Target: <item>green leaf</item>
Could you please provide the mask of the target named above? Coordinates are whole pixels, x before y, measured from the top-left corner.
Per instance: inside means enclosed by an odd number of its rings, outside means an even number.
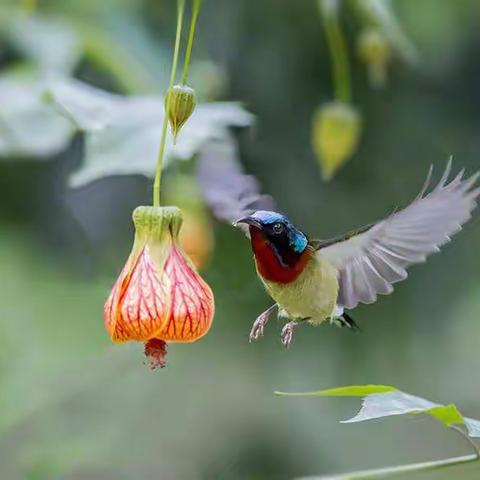
[[[289,396],[354,396],[352,397],[370,395],[374,393],[383,393],[396,390],[395,387],[380,385],[355,385],[351,386],[340,387],[311,392],[296,393],[278,392],[274,393],[278,395]]]
[[[359,396],[363,397],[361,409],[356,415],[349,419],[343,421],[340,423],[354,423],[391,416],[423,413],[429,415],[448,427],[455,425],[466,425],[469,437],[480,437],[480,421],[463,417],[454,404],[443,405],[432,402],[426,399],[403,392],[392,386],[376,385],[354,385],[312,392],[298,393],[274,392],[279,395],[296,396]]]
[[[134,15],[124,15],[120,12],[116,12],[115,19],[108,22],[99,24],[83,20],[77,17],[74,24],[77,31],[83,42],[85,57],[101,70],[106,70],[112,74],[126,93],[136,94],[157,92],[162,89],[168,80],[167,76],[171,60],[169,50],[163,44],[159,44],[145,31],[143,22]]]
[[[72,125],[61,116],[50,106],[45,104],[41,99],[41,94],[44,88],[41,78],[34,71],[17,73],[9,73],[0,76],[0,157],[34,157],[41,158],[48,157],[61,151],[67,146],[74,132]]]
[[[425,412],[446,425],[449,426],[456,424],[464,424],[464,419],[454,404],[450,404],[445,406],[438,406],[426,411]]]
[[[71,186],[78,187],[106,176],[132,174],[141,174],[151,178],[154,174],[164,110],[163,98],[158,96],[146,96],[126,97],[110,94],[75,80],[57,80],[49,84],[47,96],[64,116],[72,121],[77,129],[84,132],[86,137],[84,165],[71,177]],[[192,116],[183,128],[175,146],[168,139],[165,155],[165,167],[174,159],[186,160],[191,158],[209,140],[230,139],[228,127],[245,127],[252,124],[253,116],[247,112],[237,103],[211,103],[198,105]]]
[[[364,397],[360,411],[353,417],[341,423],[354,423],[388,416],[399,415],[403,415],[409,413],[419,413],[439,406],[439,405],[419,397],[414,396],[399,390],[392,390],[394,391],[383,393],[375,393]]]
[[[71,73],[78,62],[82,52],[81,42],[74,30],[66,23],[59,20],[38,16],[34,16],[19,13],[9,16],[7,34],[14,47],[30,60],[36,64],[44,71],[66,74]]]
[[[472,419],[468,417],[464,417],[464,422],[467,428],[469,436],[472,437],[480,437],[480,421],[475,419]]]

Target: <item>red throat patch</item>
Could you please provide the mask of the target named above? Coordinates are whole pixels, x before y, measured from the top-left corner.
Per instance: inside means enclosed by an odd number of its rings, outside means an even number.
[[[283,261],[280,257],[278,253],[261,231],[252,227],[250,230],[252,247],[254,252],[257,267],[259,272],[262,277],[271,282],[287,284],[295,281],[303,271],[311,256],[309,248],[306,248],[303,253],[299,254],[292,252],[287,262]]]

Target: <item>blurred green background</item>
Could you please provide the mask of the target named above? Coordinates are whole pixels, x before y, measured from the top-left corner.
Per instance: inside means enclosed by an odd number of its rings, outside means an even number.
[[[0,160],[0,461],[0,478],[10,480],[283,479],[434,459],[469,452],[462,440],[427,418],[398,418],[353,425],[339,425],[359,407],[356,400],[274,397],[273,390],[304,391],[350,384],[385,383],[441,403],[453,402],[468,416],[480,418],[479,348],[480,316],[480,217],[478,212],[454,242],[424,265],[412,268],[410,280],[372,306],[358,308],[353,315],[363,330],[358,335],[331,327],[300,328],[289,352],[280,345],[280,322],[271,322],[262,341],[248,344],[250,324],[270,303],[255,275],[249,244],[235,229],[215,222],[215,252],[203,274],[216,293],[217,314],[210,335],[194,345],[170,345],[167,368],[151,373],[144,364],[141,344],[112,345],[103,328],[102,306],[132,244],[131,211],[136,205],[150,201],[151,182],[140,176],[109,177],[71,191],[65,179],[82,162],[83,138],[79,133],[65,147],[44,156],[3,154]],[[239,100],[257,117],[253,131],[238,135],[244,168],[258,177],[265,191],[275,196],[281,209],[305,231],[325,238],[380,218],[415,197],[432,162],[438,175],[452,153],[455,167],[473,172],[480,167],[480,4],[474,0],[403,0],[392,3],[398,20],[418,51],[418,64],[410,65],[394,60],[385,90],[371,91],[362,65],[352,58],[354,104],[363,114],[364,132],[357,153],[330,184],[323,183],[310,143],[310,122],[315,107],[331,98],[330,63],[315,0],[205,0],[200,16],[193,59],[212,62],[207,75],[199,73],[197,90],[218,84],[217,98]],[[36,14],[54,18],[83,35],[71,75],[93,85],[121,94],[161,93],[165,88],[175,25],[174,0],[40,0]],[[21,42],[32,32],[12,24],[18,3],[2,0],[0,72],[32,67]],[[477,479],[480,469],[477,464],[408,478],[443,479]],[[352,54],[357,25],[347,9],[342,18]],[[67,44],[64,37],[54,37],[47,58]],[[0,120],[8,120],[7,114],[0,104]]]

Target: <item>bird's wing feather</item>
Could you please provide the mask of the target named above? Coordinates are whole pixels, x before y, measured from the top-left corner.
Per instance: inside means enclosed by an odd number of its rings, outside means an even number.
[[[357,235],[350,235],[338,242],[319,244],[319,254],[330,261],[339,271],[339,305],[351,310],[359,303],[369,304],[375,302],[378,294],[390,294],[393,290],[392,284],[407,278],[406,268],[413,264],[423,262],[429,254],[439,251],[439,247],[448,242],[451,236],[461,230],[461,226],[470,218],[480,192],[480,188],[473,189],[480,172],[467,179],[463,179],[463,169],[452,181],[448,182],[451,169],[450,161],[438,185],[426,194],[431,179],[432,167],[421,191],[414,201],[404,209],[393,214]]]
[[[220,220],[231,223],[258,210],[275,210],[273,198],[268,195],[261,195],[258,182],[254,176],[244,174],[239,158],[239,154],[234,141],[230,139],[224,141],[220,140],[210,142],[204,146],[198,156],[197,176],[201,190],[206,202],[212,210],[213,214]],[[246,234],[249,228],[246,227]]]

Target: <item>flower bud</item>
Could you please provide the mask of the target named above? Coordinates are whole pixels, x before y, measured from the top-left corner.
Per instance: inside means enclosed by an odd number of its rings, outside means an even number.
[[[194,111],[196,104],[196,98],[195,91],[191,88],[185,85],[175,85],[167,90],[165,97],[165,112],[168,112],[168,117],[173,137],[174,144],[182,127]]]
[[[179,244],[178,237],[182,222],[182,212],[176,207],[137,207],[133,213],[133,219],[135,227],[135,239],[131,253],[106,302],[104,310],[105,327],[113,342],[118,343],[133,341],[146,342],[145,352],[152,368],[164,366],[167,342],[189,343],[197,340],[207,333],[211,325],[214,312],[214,299],[211,289],[198,274],[188,258],[186,258]]]
[[[322,169],[324,179],[329,181],[335,173],[349,158],[356,150],[359,139],[361,127],[361,121],[360,116],[357,112],[351,105],[337,101],[319,107],[314,114],[312,133],[312,139],[313,147]]]
[[[362,31],[357,40],[357,49],[360,60],[366,64],[370,81],[373,87],[380,88],[385,85],[387,76],[387,68],[391,58],[391,48],[388,40],[381,30],[373,28]]]

